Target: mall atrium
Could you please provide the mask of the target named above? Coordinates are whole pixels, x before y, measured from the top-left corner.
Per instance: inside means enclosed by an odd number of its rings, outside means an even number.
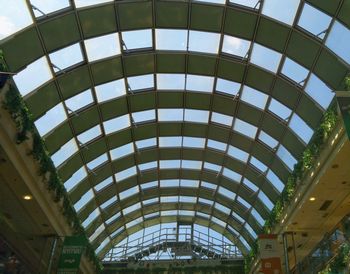
[[[0,2],[0,273],[46,273],[151,273],[165,274],[214,273],[294,273],[350,273],[350,146],[349,139],[350,77],[350,0],[4,0]]]

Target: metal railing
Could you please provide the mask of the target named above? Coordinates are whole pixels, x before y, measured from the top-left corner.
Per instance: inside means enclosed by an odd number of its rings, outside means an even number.
[[[195,257],[199,259],[241,259],[243,256],[237,246],[231,243],[228,243],[223,239],[216,238],[205,233],[189,228],[177,230],[176,228],[164,228],[127,242],[123,244],[119,244],[114,247],[108,252],[103,260],[104,262],[112,261],[135,260],[145,260],[150,259],[154,260],[171,259],[182,259],[191,257]]]

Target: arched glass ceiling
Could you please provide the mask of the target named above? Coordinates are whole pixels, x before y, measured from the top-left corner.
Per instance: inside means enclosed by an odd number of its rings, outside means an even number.
[[[116,244],[135,232],[153,224],[183,220],[208,225],[238,245],[243,253],[247,252],[284,187],[284,183],[312,136],[323,114],[334,98],[333,90],[338,88],[349,69],[350,60],[347,42],[350,35],[348,14],[350,8],[341,0],[329,2],[288,0],[242,1],[134,1],[42,1],[0,0],[0,4],[7,7],[0,11],[0,45],[10,70],[16,73],[13,79],[33,114],[37,129],[43,138],[92,243],[101,257]]]

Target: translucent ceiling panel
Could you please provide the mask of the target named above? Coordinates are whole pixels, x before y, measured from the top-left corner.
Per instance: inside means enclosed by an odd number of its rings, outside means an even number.
[[[225,1],[227,0],[194,0],[200,2],[205,2],[219,4],[225,4]]]
[[[262,12],[263,14],[276,20],[285,23],[289,25],[292,25],[298,9],[299,3],[300,5],[300,0],[265,0],[263,3],[263,7]]]
[[[265,221],[259,213],[253,208],[251,212],[251,213],[255,219],[256,219],[260,226],[263,226],[265,222]]]
[[[154,75],[152,74],[148,74],[146,75],[142,75],[138,76],[128,77],[127,80],[131,93],[132,92],[139,90],[143,90],[153,88],[154,86]]]
[[[40,135],[43,136],[67,119],[67,117],[62,103],[59,103],[54,107],[49,110],[41,117],[35,121],[35,125]]]
[[[229,148],[227,154],[233,158],[237,159],[245,163],[247,162],[249,155],[248,153],[240,149],[233,146],[229,145]]]
[[[56,168],[57,167],[59,166],[70,157],[76,152],[78,151],[78,147],[74,138],[71,139],[71,140],[66,143],[56,152],[51,156],[51,158]]]
[[[113,2],[113,0],[74,0],[75,4],[77,8],[89,6],[103,3]]]
[[[156,29],[156,49],[159,50],[174,50],[183,51],[187,50],[187,30],[162,29]]]
[[[236,4],[244,6],[251,8],[253,8],[258,9],[260,6],[260,1],[258,0],[230,0],[230,3]]]
[[[216,91],[224,93],[230,95],[236,96],[240,89],[241,85],[240,83],[235,82],[219,78],[217,78],[216,89]]]
[[[313,130],[306,124],[304,120],[303,120],[295,113],[294,113],[290,121],[289,126],[296,135],[298,136],[307,144],[310,140],[313,134]]]
[[[0,10],[0,40],[1,40],[7,37],[28,26],[33,23],[26,1],[22,0],[0,0],[0,7],[2,7]]]
[[[266,177],[279,192],[281,193],[284,188],[284,184],[276,174],[270,169],[268,172]]]
[[[294,165],[297,164],[297,161],[287,149],[282,145],[280,145],[277,151],[277,155],[285,164],[288,167],[290,171],[294,170]]]
[[[90,190],[85,193],[85,194],[81,196],[80,200],[77,201],[74,205],[75,210],[78,211],[90,201],[94,196],[94,194],[92,190],[90,188]]]
[[[244,85],[243,90],[241,97],[241,100],[255,107],[262,109],[262,110],[265,109],[266,103],[267,103],[268,95],[257,90],[249,87]]]
[[[269,48],[268,48],[256,43],[254,43],[253,50],[251,56],[251,62],[256,65],[261,67],[272,72],[276,73],[280,62],[281,60],[282,54],[279,53]]]
[[[203,138],[192,137],[188,137],[184,136],[183,139],[183,145],[184,147],[197,148],[204,148],[205,146],[205,139]]]
[[[87,90],[82,92],[66,100],[65,101],[66,106],[69,113],[76,111],[94,102],[94,101],[91,90],[89,89]]]
[[[250,164],[252,165],[256,168],[263,173],[267,171],[268,167],[263,163],[256,158],[252,156],[251,155]]]
[[[274,99],[271,99],[268,109],[270,111],[283,120],[287,120],[290,116],[292,112],[293,111],[278,101]]]
[[[332,18],[323,12],[306,3],[305,2],[298,23],[298,25],[314,35],[315,35],[322,39],[324,38],[326,31],[329,27]]]
[[[54,72],[58,72],[72,66],[73,65],[81,62],[84,60],[83,57],[81,49],[80,43],[76,43],[76,44],[69,46],[49,54],[49,57],[53,66]]]
[[[299,84],[300,84],[305,81],[305,80],[308,75],[309,71],[305,68],[292,60],[288,58],[286,58],[283,65],[281,72],[283,74],[289,78],[290,79]]]
[[[233,129],[238,132],[250,138],[254,139],[257,132],[257,127],[254,126],[244,121],[237,118],[235,120]]]
[[[158,109],[158,119],[160,122],[183,121],[184,110],[182,109]]]
[[[271,201],[265,194],[263,191],[259,191],[258,196],[258,197],[263,204],[271,211],[273,209],[274,205]]]
[[[253,239],[257,238],[257,235],[251,226],[250,226],[247,222],[244,226],[252,238],[255,238]]]
[[[94,189],[97,191],[99,191],[112,184],[113,182],[113,177],[111,176],[105,179],[101,182],[94,186]]]
[[[185,109],[185,112],[184,121],[188,122],[201,123],[208,123],[209,115],[209,111],[200,110],[190,109]]]
[[[98,125],[93,127],[78,135],[77,138],[79,142],[79,143],[84,144],[94,139],[102,134],[101,128],[100,125]]]
[[[46,82],[53,78],[49,67],[48,62],[46,57],[43,57],[30,64],[24,69],[15,75],[13,77],[17,87],[22,96],[24,96],[37,88]],[[0,19],[1,21],[1,16]]]
[[[150,110],[148,110],[136,112],[132,113],[132,121],[135,123],[140,123],[145,122],[154,121],[156,117],[156,114],[154,109]]]
[[[68,180],[64,182],[64,185],[67,191],[69,191],[73,189],[76,186],[84,179],[87,177],[87,174],[85,166],[83,166],[72,175]]]
[[[155,138],[148,138],[150,139],[146,139],[140,140],[135,142],[137,149],[143,149],[156,146],[157,144],[157,139]]]
[[[124,50],[130,50],[146,48],[152,48],[152,32],[149,28],[145,30],[140,30],[128,31],[122,32],[122,36],[123,46]]]
[[[134,153],[134,148],[133,143],[130,143],[123,145],[119,147],[115,148],[110,151],[111,159],[113,160],[122,158],[130,154]]]
[[[120,48],[119,40],[119,36],[118,33],[113,33],[111,34],[110,34],[89,39],[84,41],[87,53],[88,60],[91,62],[97,60],[105,58],[116,55],[121,53]]]
[[[107,121],[103,122],[104,129],[106,134],[109,134],[126,128],[130,127],[130,118],[128,114],[115,118],[111,119]]]
[[[345,26],[336,20],[333,25],[326,41],[326,46],[332,50],[334,52],[340,57],[345,60],[349,65],[350,63],[350,53],[349,49],[350,33],[350,29]]]
[[[107,153],[105,153],[97,157],[93,160],[86,164],[88,168],[88,169],[92,170],[106,162],[108,159]]]
[[[239,183],[241,181],[242,177],[242,175],[239,175],[241,174],[235,172],[230,169],[226,168],[224,168],[223,171],[223,176],[227,177],[229,179]]]
[[[70,6],[69,0],[48,0],[44,1],[40,0],[30,0],[30,3],[36,8],[33,8],[35,16],[38,17],[39,17],[43,15],[42,13],[47,14],[57,11]],[[38,9],[42,12],[40,12],[36,9]]]
[[[230,116],[215,112],[212,112],[211,120],[212,122],[220,124],[231,127],[232,126],[233,118],[234,117]]]
[[[241,57],[246,57],[247,54],[250,47],[251,42],[250,41],[231,36],[227,35],[224,35],[224,38],[222,48],[222,52],[233,55]]]
[[[252,190],[253,192],[257,192],[259,189],[257,186],[246,178],[244,178],[243,181],[243,185],[244,185],[248,188]]]
[[[210,148],[215,149],[223,152],[226,151],[227,145],[226,143],[221,142],[209,139],[208,138],[207,147]]]
[[[182,145],[182,137],[175,136],[177,137],[159,137],[159,147],[181,147]]]
[[[262,130],[261,129],[258,139],[264,143],[272,149],[276,148],[277,144],[278,146],[278,141]]]
[[[205,32],[199,31],[193,31],[191,30],[189,34],[189,51],[201,52],[208,53],[217,54],[219,49],[220,38],[220,34],[216,33]]]
[[[327,109],[333,99],[335,95],[335,93],[323,82],[316,76],[312,73],[307,83],[305,90],[305,92],[313,98],[313,100],[317,102],[323,109]]]
[[[185,74],[157,74],[157,89],[160,90],[184,90],[185,88]]]
[[[214,77],[204,76],[188,74],[187,77],[186,88],[187,90],[198,91],[203,92],[210,93],[213,91]]]
[[[115,176],[116,181],[119,182],[120,182],[128,178],[137,174],[137,168],[134,166],[129,168],[116,173]]]
[[[97,99],[99,103],[110,100],[116,98],[117,98],[126,94],[126,91],[124,79],[119,79],[121,80],[117,80],[103,84],[99,85],[95,87]]]

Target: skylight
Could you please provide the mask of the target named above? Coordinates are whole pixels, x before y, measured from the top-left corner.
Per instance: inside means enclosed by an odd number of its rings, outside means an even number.
[[[111,2],[114,0],[74,0],[76,7],[78,8],[94,5],[104,3]]]
[[[335,95],[335,93],[323,82],[316,76],[312,73],[311,75],[305,89],[305,92],[324,109],[327,109],[333,99]]]
[[[200,170],[202,166],[202,161],[188,160],[181,160],[181,167],[187,169],[191,169]]]
[[[257,159],[255,157],[251,156],[250,163],[256,168],[263,173],[267,171],[266,170],[269,168],[266,165]]]
[[[244,6],[251,8],[253,8],[258,9],[260,5],[260,1],[258,0],[230,0],[230,2],[236,4]]]
[[[161,50],[180,50],[184,51],[187,50],[187,30],[164,29],[156,29],[156,49]]]
[[[223,170],[223,176],[224,176],[231,180],[235,181],[239,183],[241,181],[242,177],[243,176],[236,172],[235,172],[232,170],[225,167]]]
[[[30,25],[34,22],[33,21],[27,6],[26,2],[21,0],[10,0],[12,1],[4,0],[0,0],[0,7],[7,7],[0,10],[0,40],[5,38]]]
[[[328,37],[326,41],[326,46],[329,48],[349,64],[350,64],[350,52],[348,49],[348,47],[350,39],[350,30],[338,21],[336,19],[331,29]]]
[[[142,90],[149,89],[154,87],[154,78],[153,74],[148,74],[146,75],[142,75],[138,76],[128,77],[127,80],[130,90],[131,93],[138,90]]]
[[[135,166],[129,168],[116,173],[115,176],[117,182],[123,181],[124,180],[128,178],[137,174],[137,170]]]
[[[95,87],[97,99],[99,103],[116,98],[120,97],[126,94],[124,79],[120,79],[120,80],[113,81],[108,83],[102,84]]]
[[[70,6],[69,0],[48,0],[44,1],[38,0],[30,0],[31,5],[35,7],[33,10],[36,17],[38,17],[43,16],[43,12],[46,16],[47,15],[51,13],[62,9]],[[40,10],[41,12],[37,11]]]
[[[140,30],[128,31],[122,32],[123,49],[126,51],[131,50],[145,48],[152,48],[152,30],[150,29],[146,29],[144,30]]]
[[[268,97],[269,96],[255,89],[251,88],[247,86],[245,86],[244,85],[243,90],[241,97],[241,100],[249,104],[259,108],[263,110],[265,108],[267,101]]]
[[[94,196],[93,192],[90,188],[90,190],[85,193],[85,194],[81,196],[80,200],[78,201],[74,204],[74,207],[77,212],[89,202]]]
[[[15,75],[13,77],[17,87],[22,96],[26,95],[51,79],[52,79],[52,75],[49,67],[48,62],[46,57],[42,57],[29,65],[24,69]],[[4,5],[7,6],[7,4]]]
[[[55,166],[56,167],[58,167],[60,165],[70,157],[77,151],[78,151],[78,148],[74,139],[73,137],[72,139],[65,144],[56,152],[51,156],[51,158]]]
[[[205,138],[191,137],[184,136],[183,139],[183,145],[184,147],[197,148],[204,148],[205,146]]]
[[[94,186],[95,191],[99,191],[112,184],[113,182],[113,177],[111,176],[105,179],[101,182]]]
[[[86,228],[100,215],[100,211],[99,208],[96,208],[84,221],[82,224],[83,227]]]
[[[197,91],[210,93],[213,91],[214,77],[204,76],[187,74],[186,89],[188,90]]]
[[[82,108],[94,102],[94,100],[90,89],[88,89],[66,100],[65,101],[66,106],[69,113],[71,113],[77,111]]]
[[[238,132],[250,138],[254,139],[257,132],[257,127],[254,126],[244,121],[237,118],[235,120],[233,129]]]
[[[140,140],[135,142],[136,144],[137,149],[143,149],[156,146],[157,145],[157,141],[156,138],[148,138],[150,139],[146,139]]]
[[[109,199],[105,202],[100,205],[101,209],[104,209],[108,207],[117,201],[117,197],[115,196],[113,196],[113,197]]]
[[[158,167],[158,162],[156,161],[152,161],[154,162],[149,162],[141,164],[138,165],[139,169],[142,171],[143,171],[156,168]]]
[[[243,185],[244,185],[248,188],[254,192],[257,192],[259,189],[256,185],[246,178],[244,178],[243,181]]]
[[[257,238],[257,235],[251,226],[250,226],[247,222],[244,226],[253,239]]]
[[[158,120],[161,122],[182,121],[183,121],[183,109],[158,109]]]
[[[82,144],[84,144],[94,139],[100,135],[102,134],[101,128],[100,125],[98,125],[82,133],[77,136],[78,141]]]
[[[298,25],[314,35],[319,37],[319,38],[323,39],[329,27],[332,18],[323,12],[317,9],[306,3],[305,2],[301,14],[299,18]]]
[[[270,111],[283,120],[288,120],[292,112],[293,111],[278,101],[272,98],[269,105],[268,110]]]
[[[222,114],[216,112],[212,112],[211,120],[212,122],[220,124],[231,127],[232,126],[233,118],[234,117]]]
[[[67,119],[67,117],[62,103],[59,103],[54,107],[49,110],[41,117],[35,121],[35,125],[40,135],[43,136],[45,135],[57,126]]]
[[[303,86],[303,84],[309,72],[308,70],[294,61],[288,58],[286,58],[283,65],[282,70],[281,72],[290,79],[299,84]]]
[[[249,203],[244,199],[241,197],[237,195],[237,201],[241,204],[247,209],[250,209],[251,207],[250,203]]]
[[[242,57],[242,58],[247,57],[248,51],[250,47],[251,42],[250,41],[231,36],[227,35],[224,35],[223,45],[222,48],[222,52],[233,55],[237,56]]]
[[[181,147],[182,145],[182,137],[177,136],[175,137],[159,137],[159,147]]]
[[[88,163],[87,164],[88,169],[92,170],[106,162],[108,159],[107,155],[106,153],[99,156],[93,160]]]
[[[66,189],[68,192],[70,191],[76,186],[85,178],[87,177],[87,173],[85,167],[86,166],[83,166],[74,173],[69,179],[65,181],[64,185]]]
[[[262,68],[270,71],[274,73],[276,73],[279,66],[281,60],[282,54],[279,53],[269,48],[268,48],[256,43],[254,43],[253,50],[251,56],[251,62],[256,65],[261,67]]]
[[[197,31],[190,30],[189,35],[189,51],[193,51],[207,53],[217,54],[218,52],[220,40],[220,34],[207,32]]]
[[[192,109],[185,109],[185,112],[184,121],[188,122],[203,123],[208,123],[209,115],[209,111]]]
[[[69,46],[54,52],[49,55],[53,68],[56,73],[61,71],[74,65],[83,61],[83,57],[80,44],[76,42],[76,44]]]
[[[111,33],[113,34],[103,35],[105,36],[100,36],[86,40],[84,42],[86,49],[88,59],[90,62],[109,57],[116,55],[121,53],[120,48],[119,40],[119,36],[118,33]]]
[[[263,6],[262,13],[267,16],[289,25],[292,25],[297,12],[300,1],[301,0],[283,0],[285,1],[277,0],[265,0]]]
[[[291,171],[295,170],[294,169],[294,165],[297,164],[297,161],[287,149],[282,145],[280,145],[277,151],[277,155],[285,164],[289,169]]]
[[[159,162],[161,170],[162,169],[179,169],[181,165],[181,161],[179,160],[160,160]]]
[[[240,89],[241,85],[241,84],[236,82],[223,79],[219,78],[217,78],[216,89],[216,91],[224,93],[229,95],[236,96]]]
[[[231,200],[235,200],[234,199],[236,196],[237,195],[233,192],[229,190],[228,189],[221,186],[218,189],[218,193],[219,193],[227,198]]]
[[[263,204],[271,211],[273,209],[274,205],[271,200],[267,197],[263,191],[259,191],[258,196],[258,197]]]
[[[138,193],[139,193],[139,187],[137,186],[130,188],[124,191],[119,193],[120,200],[123,200]]]
[[[228,154],[230,156],[233,158],[234,158],[246,163],[248,159],[249,155],[248,153],[242,150],[231,145],[229,145]]]
[[[301,138],[304,142],[304,143],[308,144],[313,134],[313,130],[306,124],[304,120],[300,118],[300,116],[295,113],[294,113],[290,121],[289,126],[295,134]]]
[[[162,90],[184,90],[185,88],[185,74],[157,74],[157,89]]]
[[[111,159],[113,160],[122,158],[132,153],[134,153],[134,148],[133,143],[130,143],[123,145],[119,147],[115,148],[110,151]]]
[[[221,142],[210,139],[208,139],[207,146],[209,148],[216,149],[214,150],[224,151],[222,152],[226,151],[227,145],[226,143]]]
[[[261,227],[262,226],[263,226],[265,222],[265,221],[262,217],[255,209],[254,207],[251,212],[251,213],[257,221]]]
[[[272,149],[276,148],[277,144],[278,146],[278,141],[262,130],[261,130],[258,138],[265,144],[271,148]]]
[[[284,184],[274,172],[270,169],[268,172],[266,177],[272,184],[280,193],[282,192],[284,188]]]
[[[127,115],[120,116],[116,118],[103,122],[104,129],[106,134],[108,134],[119,131],[126,128],[130,127],[130,119],[129,114],[125,114]]]
[[[197,180],[193,180],[181,179],[180,182],[180,187],[184,187],[197,188],[199,187],[199,181]]]
[[[148,110],[136,112],[132,113],[132,116],[133,122],[138,123],[146,122],[148,121],[152,121],[156,119],[156,114],[154,109],[150,110]]]

